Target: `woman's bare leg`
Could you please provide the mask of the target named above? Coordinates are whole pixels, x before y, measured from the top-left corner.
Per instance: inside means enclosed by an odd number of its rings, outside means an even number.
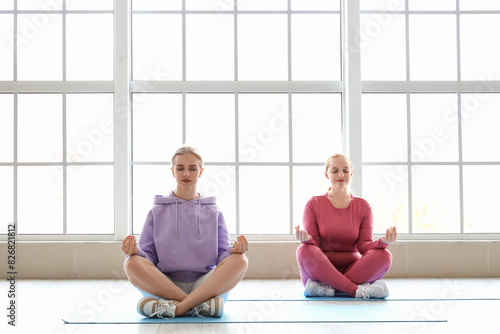
[[[131,283],[143,291],[162,298],[163,299],[181,301],[187,297],[186,293],[172,282],[148,260],[142,257],[135,255],[133,255],[125,260],[124,268],[128,278]]]
[[[248,267],[248,260],[243,254],[233,254],[222,261],[216,268],[210,277],[201,285],[176,304],[176,316],[180,316],[184,314],[194,307],[199,305],[209,299],[223,294],[234,288],[243,278]]]

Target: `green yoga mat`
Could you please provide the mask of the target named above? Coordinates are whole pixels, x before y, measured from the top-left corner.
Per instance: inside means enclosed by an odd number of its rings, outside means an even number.
[[[437,316],[431,317],[421,312],[421,308],[429,307],[428,302],[381,301],[377,303],[371,302],[324,302],[290,301],[227,301],[224,307],[224,315],[220,318],[203,318],[188,316],[179,317],[171,319],[144,318],[135,311],[135,304],[117,307],[109,305],[102,311],[91,316],[87,314],[80,314],[76,311],[67,315],[63,320],[66,324],[136,324],[159,323],[321,323],[382,322],[446,322],[447,320]]]

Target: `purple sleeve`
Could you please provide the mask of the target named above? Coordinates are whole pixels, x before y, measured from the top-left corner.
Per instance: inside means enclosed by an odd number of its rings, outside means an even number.
[[[223,260],[229,256],[233,254],[232,249],[229,242],[229,236],[228,232],[222,212],[219,212],[218,217],[218,254],[217,265]]]
[[[139,249],[138,255],[145,258],[149,260],[156,266],[159,263],[154,240],[154,222],[153,213],[151,210],[148,215],[142,230],[139,241],[139,245],[138,249]]]

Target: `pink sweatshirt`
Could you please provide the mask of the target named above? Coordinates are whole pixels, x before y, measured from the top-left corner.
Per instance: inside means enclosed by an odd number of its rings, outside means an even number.
[[[343,209],[335,208],[331,203],[326,194],[312,197],[307,203],[304,212],[303,219],[304,229],[311,235],[312,239],[302,243],[316,245],[324,252],[338,252],[359,253],[364,254],[367,250],[375,248],[382,249],[387,248],[388,244],[383,243],[382,238],[375,241],[372,240],[373,228],[373,216],[371,208],[367,201],[359,197],[352,196],[351,204],[348,207]]]

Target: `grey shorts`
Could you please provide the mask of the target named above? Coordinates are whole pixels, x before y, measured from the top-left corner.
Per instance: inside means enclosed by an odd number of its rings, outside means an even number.
[[[202,284],[211,276],[215,269],[214,267],[212,270],[198,278],[197,280],[190,282],[183,282],[177,281],[170,279],[173,283],[187,294],[191,293],[194,290]]]
[[[172,282],[187,294],[189,294],[198,287],[202,284],[211,276],[215,269],[214,267],[212,270],[198,278],[197,280],[190,282],[182,282],[173,280],[169,278],[171,282]],[[143,291],[140,289],[136,287],[143,295],[144,296],[148,296],[153,297],[158,299],[162,298]],[[224,294],[219,297],[223,297],[226,302],[229,292],[228,292]]]

